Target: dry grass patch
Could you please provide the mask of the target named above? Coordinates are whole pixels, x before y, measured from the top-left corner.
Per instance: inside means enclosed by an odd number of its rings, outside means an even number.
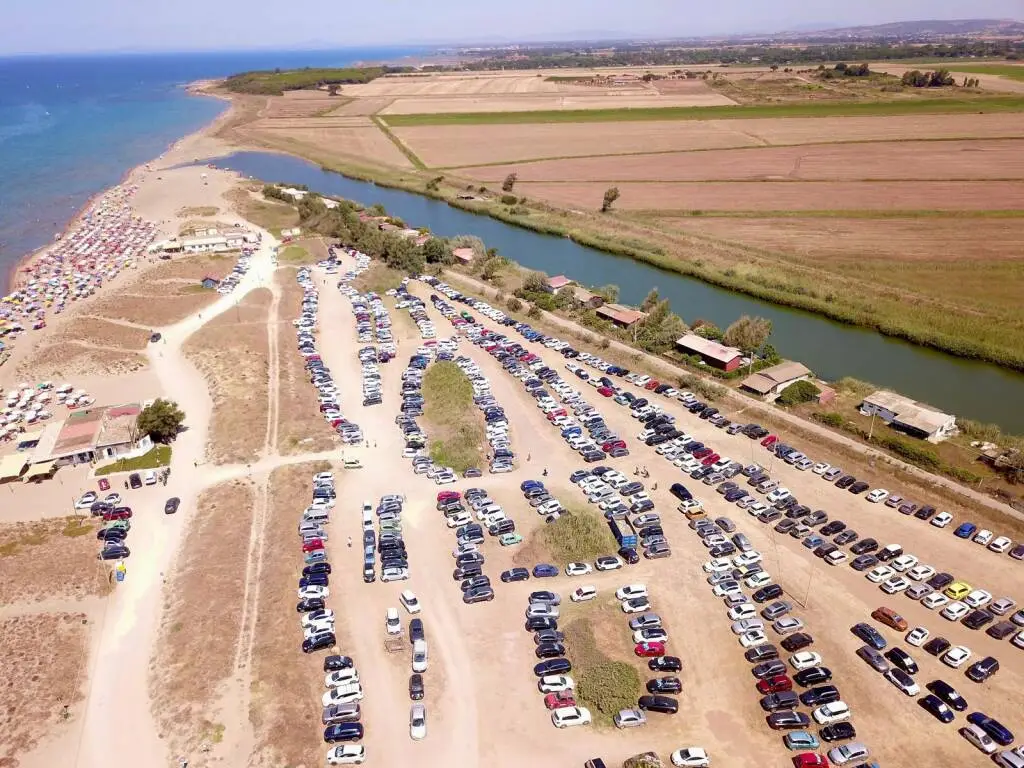
[[[246,127],[245,132],[249,136],[264,140],[272,144],[284,140],[298,144],[324,158],[347,157],[398,168],[412,168],[412,163],[376,125],[360,126],[321,126],[318,119],[309,119],[302,128],[292,126],[278,127],[268,120]]]
[[[605,520],[598,512],[589,508],[568,508],[557,520],[534,529],[515,556],[515,561],[520,564],[546,562],[562,566],[571,562],[593,562],[598,556],[613,554],[618,548]],[[564,498],[565,492],[555,498]]]
[[[224,197],[231,203],[232,207],[239,215],[261,227],[273,231],[297,226],[299,222],[299,216],[295,207],[287,204],[267,201],[257,192],[262,186],[241,185],[225,193]]]
[[[160,262],[146,271],[144,281],[138,281],[130,287],[133,292],[145,292],[146,286],[157,280],[185,279],[198,281],[208,275],[221,279],[229,274],[237,261],[238,254],[217,253],[219,254],[204,254],[180,257],[175,257],[170,260]]]
[[[83,698],[82,688],[88,662],[88,637],[87,616],[81,613],[48,613],[14,617],[0,622],[0,655],[2,659],[3,683],[0,687],[0,730],[4,734],[0,742],[0,765],[9,768],[19,765],[18,755],[23,755],[49,735],[48,730],[62,723],[64,705],[72,706]]]
[[[302,636],[295,608],[295,587],[303,562],[299,546],[279,546],[294,539],[296,521],[310,498],[312,474],[331,469],[327,461],[282,467],[272,473],[269,486],[269,505],[265,531],[260,599],[257,610],[252,666],[250,719],[255,731],[254,753],[249,758],[249,765],[312,766],[323,764],[323,752],[318,703],[323,691],[322,654],[301,654],[298,647]],[[337,628],[339,640],[344,648],[344,614],[339,614]]]
[[[70,516],[0,526],[0,605],[60,598],[82,599],[88,596],[103,595],[109,592],[109,567],[95,558],[99,548],[94,534],[98,525],[93,519]],[[45,573],[38,568],[41,562],[46,562]]]
[[[215,302],[220,295],[211,291],[203,293],[170,296],[165,293],[126,293],[105,300],[94,307],[92,314],[155,328],[174,324]]]
[[[29,356],[18,366],[18,375],[42,379],[56,379],[100,375],[123,375],[135,372],[147,367],[147,359],[139,354],[99,348],[75,342],[62,342],[64,343],[42,345],[34,349]]]
[[[148,345],[149,332],[140,328],[129,326],[90,316],[81,316],[65,324],[58,336],[61,342],[79,342],[136,351],[144,349]]]
[[[287,320],[298,316],[303,293],[302,288],[296,282],[294,269],[281,269],[276,276],[282,291],[279,310],[282,321],[278,325],[279,385],[277,447],[279,453],[290,454],[329,450],[339,444],[339,438],[320,413],[316,390],[309,381],[308,373],[304,367],[304,359],[295,350],[295,331]]]
[[[484,464],[483,448],[486,443],[483,419],[473,403],[473,388],[468,378],[455,363],[443,361],[430,365],[423,379],[424,418],[431,459],[439,465],[452,468],[458,474],[471,467],[482,468]]]
[[[164,737],[170,738],[176,751],[185,754],[196,753],[201,741],[209,739],[212,726],[209,720],[223,685],[233,673],[235,655],[242,624],[246,568],[255,495],[250,485],[235,481],[208,488],[198,499],[196,513],[166,590],[160,637],[152,663],[150,689],[155,692],[154,711]]]
[[[214,404],[207,459],[215,463],[251,462],[258,459],[266,443],[269,381],[268,318],[272,294],[266,288],[251,292],[244,297],[236,309],[221,314],[188,339],[184,346],[185,354],[206,378]]]
[[[217,215],[220,210],[217,206],[187,206],[178,210],[176,215],[181,218],[200,217],[208,218]]]

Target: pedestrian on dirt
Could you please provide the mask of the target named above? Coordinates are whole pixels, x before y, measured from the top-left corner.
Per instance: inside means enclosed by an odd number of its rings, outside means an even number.
[[[350,535],[347,540],[347,545],[350,549],[352,545],[352,539]]]
[[[531,454],[528,453],[527,460],[527,462],[531,462],[530,461],[532,457]]]
[[[541,475],[546,477],[548,475],[548,471],[545,467]]]

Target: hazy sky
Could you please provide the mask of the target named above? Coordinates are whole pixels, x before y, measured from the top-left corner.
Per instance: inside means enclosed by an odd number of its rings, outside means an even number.
[[[106,50],[167,50],[313,47],[560,39],[591,36],[686,36],[736,32],[779,31],[811,25],[846,25],[933,18],[1024,18],[1024,0],[976,0],[966,4],[961,0],[843,0],[716,0],[707,3],[690,0],[458,0],[381,0],[365,2],[338,0],[140,0],[2,0],[3,23],[0,27],[0,53],[101,51]]]

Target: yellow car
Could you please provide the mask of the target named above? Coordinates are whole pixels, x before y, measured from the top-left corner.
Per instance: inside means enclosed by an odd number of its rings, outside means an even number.
[[[947,587],[944,591],[944,594],[952,600],[960,600],[968,595],[972,591],[972,587],[968,584],[964,582],[954,582]]]

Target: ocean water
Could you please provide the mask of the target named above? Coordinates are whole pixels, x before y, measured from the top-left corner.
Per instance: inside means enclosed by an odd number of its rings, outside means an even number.
[[[419,48],[351,48],[332,51],[265,51],[144,55],[0,58],[0,281],[4,290],[13,265],[26,254],[50,242],[91,196],[119,182],[128,170],[159,155],[170,144],[214,119],[226,106],[222,100],[187,95],[183,86],[194,80],[224,76],[246,70],[314,66],[340,66],[359,61],[391,60],[424,52]]]

